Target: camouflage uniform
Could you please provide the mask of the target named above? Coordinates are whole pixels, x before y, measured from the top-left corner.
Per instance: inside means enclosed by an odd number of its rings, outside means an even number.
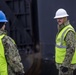
[[[59,75],[73,75],[73,72],[76,68],[76,64],[70,64],[71,61],[74,53],[75,51],[75,41],[76,41],[74,32],[70,31],[69,31],[66,36],[64,40],[66,41],[66,46],[67,44],[66,49],[66,53],[65,58],[62,64],[60,64],[56,63],[57,69],[59,69]],[[57,25],[59,26],[58,29],[58,34],[65,26],[70,24],[68,20],[67,22],[62,25]],[[67,67],[68,67],[68,71],[64,73],[62,72],[60,67],[62,66]]]
[[[21,62],[21,58],[19,54],[18,50],[15,43],[14,42],[9,36],[8,37],[6,31],[2,30],[0,30],[0,35],[4,34],[7,35],[2,38],[2,42],[5,50],[5,55],[7,63],[8,69],[8,75],[17,75],[18,72],[19,74],[18,75],[21,73],[24,73],[23,64]]]

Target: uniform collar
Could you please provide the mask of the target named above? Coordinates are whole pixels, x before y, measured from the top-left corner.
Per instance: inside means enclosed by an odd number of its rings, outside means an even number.
[[[0,35],[4,34],[7,35],[7,31],[5,30],[0,29]]]
[[[63,24],[62,25],[58,25],[58,32],[59,32],[66,26],[70,24],[69,20],[67,21]]]

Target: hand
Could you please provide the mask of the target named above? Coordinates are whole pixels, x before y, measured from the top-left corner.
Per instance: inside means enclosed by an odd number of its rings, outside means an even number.
[[[67,72],[68,70],[68,68],[63,66],[60,67],[62,72]]]

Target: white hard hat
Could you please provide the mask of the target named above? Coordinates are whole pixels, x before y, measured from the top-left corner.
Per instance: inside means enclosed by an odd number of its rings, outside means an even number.
[[[69,16],[66,11],[67,10],[65,10],[61,8],[57,10],[55,15],[54,19],[59,18],[65,17]]]

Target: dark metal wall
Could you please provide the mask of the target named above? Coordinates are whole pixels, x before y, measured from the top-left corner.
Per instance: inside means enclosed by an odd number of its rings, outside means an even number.
[[[0,2],[0,9],[4,11],[7,17],[9,22],[7,26],[7,30],[9,31],[9,35],[15,40],[19,48],[19,49],[24,50],[25,50],[25,48],[27,45],[30,46],[33,44],[32,39],[32,31],[31,24],[32,26],[31,22],[31,18],[30,5],[30,0],[28,1],[29,0],[24,1],[26,0],[15,0],[17,1],[13,0],[4,0],[6,1],[2,0]]]

